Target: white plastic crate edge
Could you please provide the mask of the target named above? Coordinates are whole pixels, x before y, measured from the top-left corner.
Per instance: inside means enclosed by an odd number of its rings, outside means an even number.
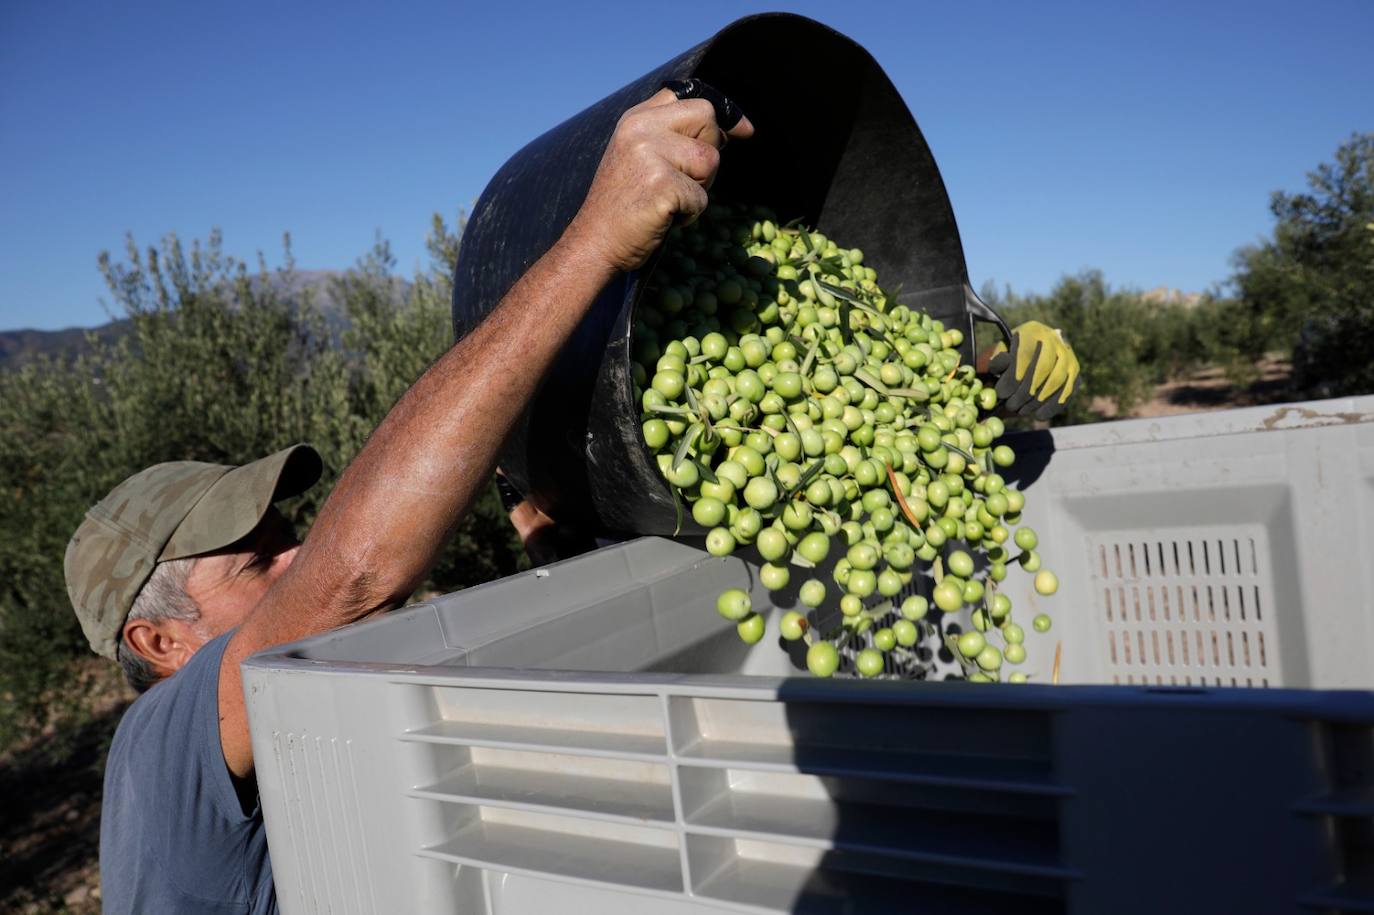
[[[303,655],[334,638],[356,639],[367,631],[394,631],[403,620],[437,625],[437,608],[424,605],[384,619],[287,646],[249,660],[245,676],[262,792],[284,911],[375,911],[380,901],[417,900],[422,909],[451,907],[456,899],[469,898],[471,911],[493,912],[488,881],[460,866],[457,878],[443,877],[414,858],[415,837],[426,829],[407,819],[390,786],[405,792],[427,781],[404,756],[400,732],[432,723],[432,709],[415,707],[416,691],[395,688],[402,685],[651,697],[664,705],[664,729],[672,728],[668,705],[674,697],[773,700],[786,684],[790,700],[827,696],[826,701],[910,702],[910,692],[884,684],[798,682],[772,677],[523,671],[309,659]],[[1071,454],[1141,456],[1140,447],[1166,449],[1165,443],[1239,436],[1236,442],[1254,442],[1252,433],[1307,431],[1367,425],[1374,419],[1374,398],[1360,398],[1059,430],[1052,437],[1058,465],[1072,463]],[[1370,491],[1374,486],[1374,448],[1365,427],[1361,446],[1344,450],[1357,491],[1320,508],[1326,517],[1334,510],[1354,511],[1355,543],[1369,543]],[[992,699],[982,688],[950,685],[922,691],[921,702],[978,708]],[[1034,688],[998,696],[995,704],[1047,708],[1085,692]],[[479,631],[463,646],[444,646],[454,654],[446,664],[466,664],[465,648],[519,629],[511,621],[466,619]],[[411,866],[373,867],[368,849],[413,849],[400,857]],[[1370,593],[1368,565],[1344,590],[1359,611]],[[1306,558],[1337,557],[1347,534],[1308,549]],[[1089,690],[1108,705],[1151,693],[1138,690]],[[1351,656],[1369,658],[1368,630],[1344,641]],[[1215,694],[1227,704],[1245,705],[1246,692]],[[627,891],[680,899],[682,892],[641,888]],[[645,756],[677,762],[671,741],[662,752]],[[464,593],[476,605],[486,588],[504,587],[497,583]],[[1300,714],[1309,701],[1297,693],[1292,712]],[[451,830],[451,824],[428,824],[436,837]],[[267,729],[272,721],[297,723],[296,729]],[[1058,517],[1046,528],[1062,543]],[[683,874],[689,874],[686,845],[681,847]],[[674,800],[680,809],[680,787],[674,781]]]

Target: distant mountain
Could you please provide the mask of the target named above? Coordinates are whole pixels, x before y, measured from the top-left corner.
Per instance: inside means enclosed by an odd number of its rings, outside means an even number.
[[[129,330],[129,323],[127,318],[91,328],[76,327],[50,331],[31,329],[0,331],[0,370],[19,365],[34,358],[51,357],[63,361],[71,361],[89,349],[87,334],[92,332],[103,341],[114,340]]]
[[[93,333],[102,341],[112,341],[129,331],[130,322],[126,319],[120,319],[92,328],[76,327],[49,331],[32,329],[0,330],[0,370],[19,365],[33,358],[50,357],[65,361],[73,360],[90,349],[86,334]],[[342,303],[335,298],[332,280],[345,275],[345,271],[331,270],[299,270],[294,273],[288,285],[279,274],[272,274],[268,278],[283,296],[288,298],[309,292],[333,333],[337,333],[346,323]],[[408,281],[393,277],[394,296],[398,304],[406,299],[411,285]],[[261,282],[263,277],[254,277],[255,282]]]

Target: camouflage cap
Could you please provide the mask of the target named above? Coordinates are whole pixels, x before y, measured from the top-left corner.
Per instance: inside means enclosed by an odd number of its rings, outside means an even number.
[[[127,478],[90,510],[67,546],[64,564],[65,578],[72,603],[92,650],[113,660],[124,623],[136,597],[158,562],[197,555],[228,546],[253,531],[273,502],[303,492],[319,478],[323,466],[317,452],[308,445],[297,445],[240,467],[188,461],[161,463]]]

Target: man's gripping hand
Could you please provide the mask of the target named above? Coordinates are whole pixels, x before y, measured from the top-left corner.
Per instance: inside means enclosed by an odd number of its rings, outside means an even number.
[[[707,207],[707,191],[715,177],[727,137],[746,138],[754,133],[747,116],[726,133],[717,125],[713,105],[704,99],[679,100],[666,88],[625,113],[617,124],[582,206],[569,227],[569,234],[577,236],[618,272],[637,269],[645,263],[675,222],[691,222]]]

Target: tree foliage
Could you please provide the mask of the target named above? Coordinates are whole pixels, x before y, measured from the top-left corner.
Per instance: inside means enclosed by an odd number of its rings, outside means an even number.
[[[1205,297],[1199,304],[1157,301],[1131,290],[1113,289],[1099,270],[1089,270],[1061,278],[1048,294],[1023,296],[1010,291],[983,290],[983,297],[1013,325],[1035,319],[1062,330],[1081,362],[1079,384],[1067,410],[1055,422],[1069,424],[1101,420],[1102,399],[1109,401],[1123,414],[1151,396],[1155,385],[1178,376],[1210,359],[1203,331],[1217,321],[1216,316],[1232,306],[1227,301]]]
[[[1318,395],[1350,394],[1374,391],[1374,361],[1368,356],[1374,349],[1374,133],[1355,134],[1336,150],[1333,161],[1321,164],[1307,176],[1308,191],[1298,193],[1274,192],[1270,207],[1276,221],[1272,238],[1237,251],[1233,281],[1247,313],[1236,334],[1251,354],[1276,349],[1293,351],[1295,378],[1300,387]]]
[[[65,545],[87,508],[125,477],[156,462],[187,459],[238,465],[302,440],[317,446],[325,462],[325,477],[309,492],[284,507],[303,532],[340,473],[396,399],[450,343],[450,272],[460,237],[436,215],[429,241],[433,265],[407,284],[393,275],[394,261],[384,240],[333,283],[343,314],[331,320],[297,278],[286,239],[284,265],[270,271],[260,257],[255,269],[225,254],[218,233],[187,247],[173,234],[143,251],[130,238],[121,261],[102,253],[99,262],[118,313],[129,319],[132,331],[112,343],[92,339],[91,351],[74,364],[33,360],[0,376],[0,565],[0,744],[43,722],[44,703],[67,669],[65,660],[87,649],[64,590],[62,563]],[[463,523],[425,588],[449,591],[511,572],[522,562],[522,551],[491,489]]]

